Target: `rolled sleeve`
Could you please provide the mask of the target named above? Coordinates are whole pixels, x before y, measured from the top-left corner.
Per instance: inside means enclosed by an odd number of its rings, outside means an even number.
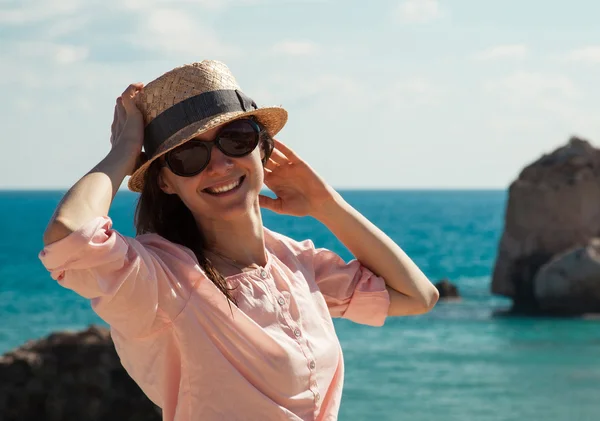
[[[316,249],[314,257],[315,279],[318,286],[325,299],[332,317],[341,317],[357,323],[374,326],[382,326],[385,322],[389,311],[390,299],[385,282],[382,278],[377,276],[358,261],[354,260],[348,263],[344,262],[336,253],[325,249]]]
[[[111,295],[109,290],[119,285],[114,281],[114,276],[109,279],[96,279],[84,271],[102,271],[122,268],[129,265],[124,261],[128,253],[126,241],[116,231],[112,230],[112,221],[106,217],[99,217],[87,223],[66,237],[45,247],[39,254],[40,260],[50,273],[51,277],[56,280],[63,286],[70,289],[87,298],[93,298],[103,295]]]
[[[324,248],[316,249],[312,240],[296,241],[286,236],[269,230],[265,230],[268,245],[272,253],[276,254],[278,258],[294,272],[302,275],[308,284],[315,284],[327,307],[330,316],[334,318],[344,318],[360,324],[375,326],[383,326],[388,315],[390,304],[390,297],[384,279],[375,274],[355,259],[347,263],[336,253]]]
[[[61,285],[90,300],[93,310],[112,327],[127,336],[145,335],[165,325],[169,320],[159,310],[160,278],[162,272],[161,263],[151,251],[136,239],[125,237],[112,229],[112,220],[107,217],[99,217],[89,222],[68,236],[45,247],[39,254],[39,258],[55,280]]]

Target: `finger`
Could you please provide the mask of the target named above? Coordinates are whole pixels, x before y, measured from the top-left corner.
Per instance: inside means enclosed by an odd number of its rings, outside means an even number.
[[[270,170],[266,168],[264,168],[264,172],[263,179],[264,184],[268,187],[272,182],[274,175],[273,171]]]
[[[135,111],[136,105],[134,99],[143,89],[143,83],[136,83],[130,85],[123,93],[121,96],[124,108],[129,113]]]
[[[123,100],[120,96],[117,100],[116,110],[117,116],[117,126],[121,128],[124,124],[126,119],[126,112],[125,108],[123,104]]]
[[[274,140],[275,149],[278,150],[284,154],[289,160],[293,162],[298,160],[300,159],[298,155],[291,149],[281,142],[276,139],[272,139]]]
[[[111,126],[111,134],[110,141],[112,145],[113,139],[113,137],[115,133],[115,128],[117,123],[118,115],[118,109],[117,105],[115,105],[113,119]]]
[[[290,163],[290,159],[279,150],[274,148],[270,156],[270,160],[273,160],[276,164],[280,165],[288,163]]]
[[[281,212],[281,200],[278,198],[274,199],[270,197],[263,195],[259,195],[259,203],[260,207],[279,213]]]
[[[133,95],[138,91],[142,89],[144,85],[140,82],[136,83],[133,83],[128,86],[123,92],[121,96],[130,98]]]
[[[116,124],[116,122],[118,115],[118,108],[119,98],[117,98],[114,109],[113,120],[113,122],[111,128],[112,130]]]
[[[273,171],[266,168],[264,168],[264,171],[263,182],[267,185],[271,184],[274,175]]]
[[[270,170],[271,172],[279,167],[279,164],[271,158],[270,157],[265,166],[265,168]]]

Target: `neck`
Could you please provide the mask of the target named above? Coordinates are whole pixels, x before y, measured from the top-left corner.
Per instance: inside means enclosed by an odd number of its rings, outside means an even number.
[[[196,218],[197,223],[205,238],[207,251],[212,251],[235,261],[242,265],[247,266],[254,264],[261,266],[266,265],[267,257],[265,251],[265,245],[262,219],[258,203],[251,211],[232,220],[208,220]]]

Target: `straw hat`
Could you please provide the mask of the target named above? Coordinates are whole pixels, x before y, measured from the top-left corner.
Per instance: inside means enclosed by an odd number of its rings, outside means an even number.
[[[144,138],[144,150],[149,160],[133,173],[128,183],[129,189],[138,193],[143,189],[144,175],[150,164],[160,156],[206,131],[239,118],[253,116],[273,136],[281,130],[287,121],[287,111],[280,107],[270,107],[258,108],[255,102],[243,93],[229,69],[224,63],[211,60],[205,60],[198,63],[192,63],[173,69],[146,85],[136,97],[138,107],[143,115],[145,127]]]

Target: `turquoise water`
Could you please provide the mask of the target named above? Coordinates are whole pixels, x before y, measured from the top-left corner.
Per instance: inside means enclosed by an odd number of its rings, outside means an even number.
[[[455,303],[439,303],[433,311],[423,316],[388,319],[383,329],[362,326],[343,320],[334,321],[345,353],[346,377],[340,420],[447,420],[510,421],[514,420],[583,421],[600,419],[600,325],[597,321],[545,319],[505,318],[493,316],[495,311],[507,308],[510,302],[489,294],[490,276],[501,231],[506,195],[505,191],[352,191],[343,193],[346,199],[399,243],[433,281],[447,276],[459,286],[463,300]],[[0,192],[0,227],[4,236],[0,246],[0,316],[4,322],[0,327],[0,353],[57,329],[81,328],[90,323],[101,323],[83,299],[55,285],[37,259],[44,227],[61,196],[60,192]],[[265,211],[265,225],[299,240],[311,236],[317,245],[332,248],[348,260],[349,254],[326,229],[312,219],[284,217]],[[132,215],[136,195],[119,192],[111,212],[116,228],[128,235],[133,234]]]

